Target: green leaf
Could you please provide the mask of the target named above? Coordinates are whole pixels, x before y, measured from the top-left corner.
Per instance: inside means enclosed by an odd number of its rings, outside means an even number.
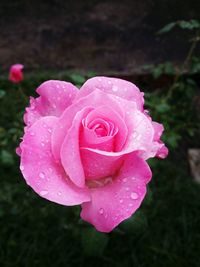
[[[161,34],[166,33],[172,30],[176,24],[176,22],[172,22],[166,25],[158,31],[158,34]]]
[[[170,110],[170,106],[165,102],[162,102],[156,106],[156,110],[160,113],[164,113],[169,111]]]
[[[0,99],[4,97],[6,94],[6,92],[4,90],[0,89]]]
[[[159,64],[161,65],[159,65],[153,69],[152,73],[154,78],[156,79],[160,77],[162,75],[163,71],[163,65]]]
[[[0,160],[2,164],[6,166],[10,166],[14,164],[14,159],[12,154],[6,150],[2,150],[0,156]]]
[[[130,232],[135,235],[141,234],[141,233],[145,231],[148,225],[146,216],[145,215],[141,210],[139,210],[135,213],[128,219],[123,222],[120,227],[126,232]]]
[[[172,63],[170,62],[168,62],[164,64],[164,72],[169,75],[174,75],[175,73],[175,69]]]
[[[149,205],[150,205],[153,199],[153,194],[152,190],[148,187],[147,193],[144,200],[144,204]]]
[[[166,142],[170,147],[175,148],[178,146],[178,142],[181,138],[181,137],[178,133],[172,132],[171,131],[170,135],[167,136],[166,134],[164,139],[163,137],[164,140],[165,138],[164,142],[166,139]]]
[[[84,76],[77,74],[74,73],[70,75],[70,77],[75,84],[82,85],[85,81],[86,80]]]
[[[104,253],[103,252],[107,245],[109,239],[107,234],[102,233],[98,232],[93,228],[84,228],[82,231],[81,236],[82,234],[81,238],[82,246],[85,253],[85,254],[93,256],[100,256]]]
[[[177,25],[182,29],[186,29],[191,30],[195,29],[200,28],[200,24],[197,20],[193,20],[187,21],[182,20],[182,21],[177,22]]]

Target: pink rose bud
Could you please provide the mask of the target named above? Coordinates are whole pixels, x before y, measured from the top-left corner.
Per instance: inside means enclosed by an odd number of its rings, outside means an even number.
[[[15,64],[10,67],[9,76],[9,80],[14,83],[18,83],[22,81],[23,79],[23,74],[22,69],[25,67],[21,64]]]
[[[109,232],[121,222],[134,214],[141,204],[146,194],[146,187],[151,178],[152,174],[146,160],[152,157],[165,158],[169,152],[160,138],[164,129],[162,125],[153,121],[144,108],[144,94],[133,84],[124,80],[106,77],[94,77],[84,83],[80,90],[70,83],[62,81],[46,81],[37,88],[38,98],[30,98],[30,106],[26,108],[24,116],[25,128],[23,139],[17,152],[21,157],[20,168],[26,182],[37,193],[42,197],[59,204],[69,206],[81,204],[82,208],[81,218],[94,225],[97,230],[103,232]]]

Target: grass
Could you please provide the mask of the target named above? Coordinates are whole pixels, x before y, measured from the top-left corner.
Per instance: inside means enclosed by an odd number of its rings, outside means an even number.
[[[199,253],[200,249],[200,186],[194,182],[190,176],[185,150],[181,146],[175,151],[170,151],[170,156],[164,162],[157,159],[151,161],[153,173],[153,178],[150,184],[148,195],[138,212],[129,220],[123,223],[111,233],[106,235],[98,233],[90,226],[79,219],[79,207],[63,207],[42,199],[27,186],[19,170],[19,158],[14,154],[22,129],[22,113],[28,101],[21,96],[18,88],[3,79],[0,83],[0,89],[5,91],[5,95],[0,100],[0,142],[1,148],[0,165],[1,169],[0,182],[0,267],[23,266],[37,266],[41,267],[50,266],[123,266],[146,267],[200,267]],[[26,95],[35,95],[34,90],[43,80],[58,77],[53,74],[34,76],[34,74],[26,80],[21,85]],[[71,76],[63,75],[63,79],[72,79]]]

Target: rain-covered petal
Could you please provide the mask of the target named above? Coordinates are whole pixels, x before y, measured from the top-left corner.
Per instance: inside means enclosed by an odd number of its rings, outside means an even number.
[[[51,152],[51,134],[57,120],[57,118],[51,116],[49,117],[42,118],[36,122],[30,127],[27,130],[24,135],[22,144],[20,145],[21,151],[21,161],[20,168],[25,179],[28,185],[32,186],[32,189],[42,197],[54,202],[65,205],[76,205],[90,200],[90,198],[87,188],[81,189],[75,186],[69,179],[60,163],[56,162]]]
[[[75,86],[70,83],[63,81],[54,80],[50,80],[43,83],[38,87],[36,91],[40,95],[38,98],[34,99],[35,98],[30,98],[30,105],[27,109],[26,107],[26,112],[24,115],[24,120],[25,124],[29,126],[31,125],[40,118],[46,116],[57,116],[57,117],[61,116],[64,111],[67,107],[71,105],[78,91],[78,90]]]
[[[137,108],[142,111],[143,111],[144,100],[143,97],[144,94],[137,88],[137,86],[132,83],[128,81],[116,78],[114,78],[99,76],[100,77],[95,77],[88,80],[84,83],[79,92],[76,98],[76,99],[80,99],[94,91],[96,89],[102,90],[104,92],[110,94],[112,94],[130,101],[134,101],[137,105]]]
[[[80,111],[76,114],[73,120],[72,125],[68,131],[64,140],[62,144],[60,155],[61,155],[61,159],[62,165],[65,170],[66,173],[74,184],[80,187],[84,187],[85,185],[85,176],[81,160],[79,146],[79,139],[81,123],[84,117],[90,112],[92,108],[88,107],[86,107]]]
[[[91,197],[91,202],[83,203],[82,206],[81,218],[86,221],[94,225],[97,230],[103,232],[109,232],[121,222],[126,219],[130,217],[139,207],[146,194],[146,185],[151,178],[151,171],[148,165],[144,160],[140,158],[135,154],[131,154],[125,159],[124,163],[121,167],[120,171],[114,176],[110,182],[104,186],[90,189]]]

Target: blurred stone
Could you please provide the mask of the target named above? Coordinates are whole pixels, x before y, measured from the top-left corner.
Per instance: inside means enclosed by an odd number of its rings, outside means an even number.
[[[188,152],[189,163],[190,165],[192,175],[197,182],[200,183],[200,149],[196,149],[192,148],[194,149],[189,149]]]

